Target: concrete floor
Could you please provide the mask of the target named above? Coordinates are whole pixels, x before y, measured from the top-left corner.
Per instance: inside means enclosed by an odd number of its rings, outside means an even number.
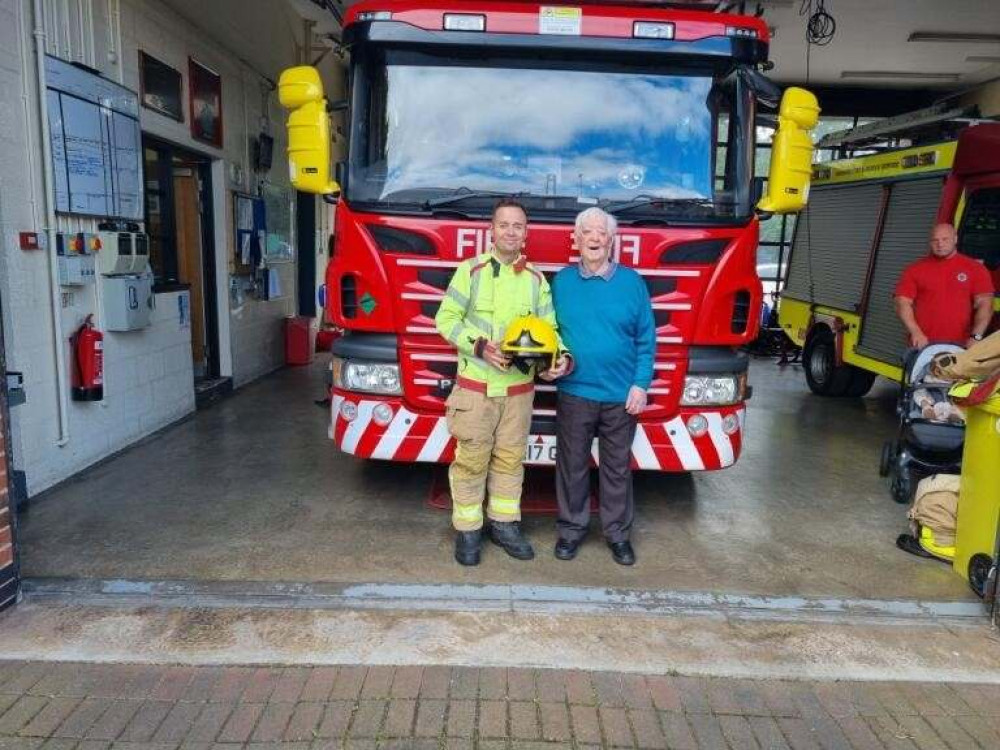
[[[434,611],[404,604],[387,609],[329,609],[246,606],[203,606],[204,597],[192,603],[164,599],[132,601],[29,594],[26,601],[0,614],[0,652],[4,659],[170,664],[299,665],[339,664],[430,665],[602,670],[663,675],[701,675],[731,678],[975,682],[1000,684],[1000,638],[985,618],[865,618],[851,617],[817,618],[808,614],[782,619],[746,615],[564,612],[519,605],[503,610],[465,608],[461,611]]]
[[[963,580],[943,564],[911,557],[894,548],[895,536],[906,528],[905,509],[894,504],[876,470],[880,444],[894,429],[892,385],[882,383],[864,400],[825,400],[809,395],[798,367],[779,371],[772,362],[757,361],[751,370],[755,391],[748,418],[747,449],[734,468],[721,472],[682,476],[643,474],[637,479],[637,521],[633,536],[640,562],[631,570],[614,565],[595,533],[572,564],[551,557],[555,534],[551,517],[528,518],[524,526],[541,554],[531,563],[518,562],[489,547],[479,568],[465,569],[452,562],[448,515],[425,506],[432,476],[432,467],[359,461],[336,452],[326,438],[327,412],[313,403],[322,394],[322,367],[283,370],[33,501],[21,525],[22,571],[30,577],[477,584],[523,584],[741,593],[761,595],[951,601],[972,599]]]

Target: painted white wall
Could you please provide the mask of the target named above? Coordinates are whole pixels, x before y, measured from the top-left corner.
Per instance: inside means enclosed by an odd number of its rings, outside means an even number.
[[[265,129],[275,138],[275,164],[265,179],[286,186],[284,115],[267,80],[277,81],[281,68],[295,63],[301,24],[284,3],[267,0],[212,0],[204,26],[175,11],[169,0],[43,0],[48,53],[89,65],[136,91],[139,86],[138,53],[141,49],[182,72],[186,122],[178,123],[144,108],[139,115],[143,131],[212,158],[221,368],[239,387],[282,365],[284,317],[295,312],[296,264],[280,264],[283,297],[261,302],[250,296],[235,310],[230,304],[229,285],[233,265],[233,191],[256,193],[257,183],[250,169],[249,138]],[[178,320],[178,292],[158,295],[154,325],[140,332],[106,333],[106,393],[104,403],[69,403],[67,442],[60,447],[54,339],[46,252],[18,250],[17,231],[42,231],[45,222],[40,136],[34,80],[31,0],[0,0],[0,297],[3,307],[8,369],[24,371],[28,402],[12,411],[13,454],[16,468],[26,470],[30,494],[35,494],[194,410],[189,326]],[[224,147],[216,149],[191,139],[186,99],[189,56],[218,72],[222,76]],[[93,287],[75,287],[61,300],[62,346],[68,354],[68,336],[89,312],[98,312]],[[59,231],[94,231],[97,223],[89,219],[58,217]],[[269,55],[254,53],[265,39]],[[210,25],[225,17],[226,28]]]

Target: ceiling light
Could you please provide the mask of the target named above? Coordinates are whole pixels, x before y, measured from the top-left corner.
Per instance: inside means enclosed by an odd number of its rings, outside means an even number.
[[[912,32],[908,38],[909,42],[966,43],[1000,43],[1000,34],[968,33],[934,32]]]
[[[924,73],[909,71],[841,71],[841,79],[880,79],[915,80],[958,81],[962,76],[957,73]]]

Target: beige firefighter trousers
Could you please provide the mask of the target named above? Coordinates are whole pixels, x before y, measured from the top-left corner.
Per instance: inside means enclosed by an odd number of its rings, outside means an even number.
[[[533,392],[501,397],[488,397],[482,393],[456,386],[446,402],[447,423],[451,434],[457,442],[454,460],[449,469],[449,480],[453,504],[452,520],[455,530],[470,531],[482,528],[484,493],[488,498],[487,516],[492,520],[503,522],[520,520],[520,503],[524,473],[523,460],[531,420]]]

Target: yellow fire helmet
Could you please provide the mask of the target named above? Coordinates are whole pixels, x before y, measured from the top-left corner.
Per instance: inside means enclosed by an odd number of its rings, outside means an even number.
[[[516,319],[508,326],[503,338],[501,348],[504,353],[510,355],[515,362],[524,365],[536,362],[541,369],[548,369],[552,364],[558,352],[558,339],[554,328],[546,321],[533,315],[526,315]]]

